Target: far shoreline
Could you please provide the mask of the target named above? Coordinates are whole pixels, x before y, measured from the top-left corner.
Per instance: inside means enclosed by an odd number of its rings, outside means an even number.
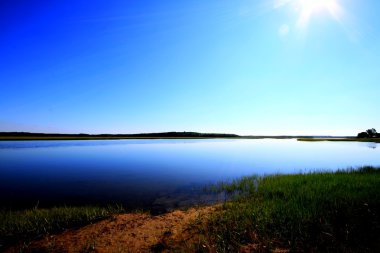
[[[129,134],[69,134],[47,133],[14,132],[0,132],[0,141],[26,141],[70,140],[112,140],[155,139],[296,139],[299,141],[358,141],[379,142],[379,139],[365,138],[367,139],[359,139],[353,136],[318,136],[296,135],[241,135],[221,133],[209,133],[187,132],[173,132],[151,133]]]
[[[336,137],[332,138],[297,138],[297,141],[316,142],[324,141],[343,142],[369,142],[380,143],[380,138],[366,138],[348,137],[350,138],[345,137],[341,138]]]

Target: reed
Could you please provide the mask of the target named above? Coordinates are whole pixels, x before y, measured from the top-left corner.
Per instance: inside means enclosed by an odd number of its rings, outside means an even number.
[[[212,215],[209,221],[207,232],[218,252],[237,251],[242,245],[253,244],[258,251],[279,248],[286,248],[297,251],[309,251],[326,252],[330,251],[355,252],[373,251],[379,248],[378,238],[380,238],[380,168],[364,167],[357,170],[341,170],[334,173],[320,172],[292,175],[277,175],[261,177],[246,177],[227,184],[218,184],[213,190],[224,190],[234,195],[233,200],[225,203],[222,211]]]

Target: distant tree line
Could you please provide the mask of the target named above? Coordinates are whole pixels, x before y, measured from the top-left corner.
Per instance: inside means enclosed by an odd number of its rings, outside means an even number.
[[[241,136],[235,134],[217,133],[209,133],[187,132],[173,132],[151,133],[129,134],[82,134],[84,133],[78,134],[61,134],[41,133],[19,132],[0,132],[0,136],[17,137],[121,137],[119,138],[127,137],[131,138],[136,137],[144,137],[148,138],[153,137],[151,138],[158,137],[171,137],[175,138],[186,137],[212,138],[225,137],[232,137],[236,138]]]
[[[369,129],[364,132],[362,132],[358,133],[357,137],[360,138],[380,138],[380,133],[377,133],[376,129],[372,128],[370,129]]]

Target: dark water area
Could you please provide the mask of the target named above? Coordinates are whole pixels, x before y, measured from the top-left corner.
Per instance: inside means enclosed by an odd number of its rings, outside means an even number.
[[[185,207],[196,204],[211,203],[224,199],[224,195],[214,195],[203,191],[204,186],[221,181],[227,181],[247,175],[265,175],[277,173],[301,173],[320,170],[329,171],[367,165],[380,166],[380,147],[375,143],[343,142],[299,142],[295,140],[286,140],[264,139],[259,140],[237,139],[210,139],[188,140],[178,139],[174,140],[104,140],[58,141],[8,141],[0,142],[0,208],[30,208],[35,206],[44,207],[68,205],[105,205],[119,203],[130,209],[141,208],[155,210],[159,212],[179,207]]]

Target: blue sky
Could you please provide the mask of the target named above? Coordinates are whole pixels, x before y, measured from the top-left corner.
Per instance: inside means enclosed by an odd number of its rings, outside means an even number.
[[[222,132],[242,134],[311,134],[354,135],[359,131],[374,127],[380,128],[380,118],[376,115],[380,105],[380,43],[379,1],[371,0],[254,0],[124,1],[29,1],[18,0],[0,2],[0,131],[16,131],[78,133],[129,133],[175,131]]]

